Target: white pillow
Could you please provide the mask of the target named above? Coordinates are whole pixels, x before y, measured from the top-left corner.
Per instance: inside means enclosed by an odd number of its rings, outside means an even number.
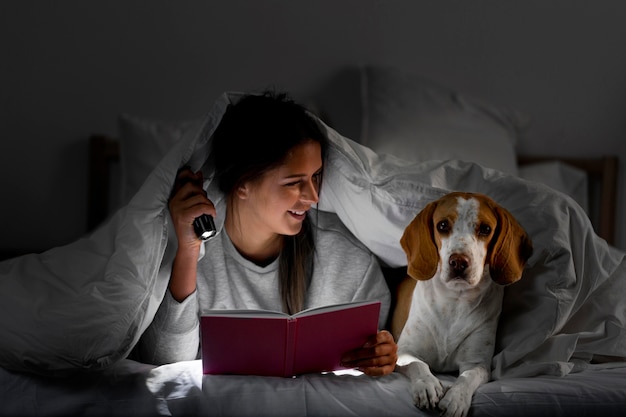
[[[118,125],[120,140],[121,186],[121,201],[125,205],[139,189],[150,173],[173,146],[185,133],[191,130],[197,130],[201,127],[203,119],[180,121],[165,121],[142,118],[123,113],[118,119]]]
[[[362,67],[361,72],[361,101],[363,116],[360,142],[380,154],[388,153],[413,162],[456,159],[473,162],[511,174],[517,175],[515,144],[528,123],[527,119],[519,113],[505,108],[500,108],[460,94],[454,90],[438,85],[432,81],[397,68],[379,67]]]
[[[588,214],[590,213],[588,193],[588,180],[586,172],[573,166],[557,161],[546,161],[529,164],[519,167],[519,176],[524,179],[545,184],[556,190],[566,194],[573,198]]]

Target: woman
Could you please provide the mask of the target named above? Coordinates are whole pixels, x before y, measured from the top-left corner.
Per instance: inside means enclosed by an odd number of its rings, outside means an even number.
[[[319,212],[311,207],[318,202],[327,139],[305,109],[283,96],[267,94],[246,96],[228,108],[213,136],[211,156],[216,172],[215,180],[227,199],[224,227],[218,235],[205,243],[205,252],[201,257],[201,242],[194,233],[193,220],[203,214],[216,215],[216,210],[203,188],[202,173],[183,168],[178,175],[168,204],[178,243],[167,293],[152,324],[143,336],[141,346],[142,359],[156,364],[197,358],[198,350],[198,312],[209,309],[261,309],[280,310],[292,314],[306,308],[359,300],[380,300],[382,304],[380,324],[385,324],[389,308],[389,292],[376,259],[341,223],[334,214]],[[389,332],[381,331],[361,348],[345,354],[342,360],[346,367],[355,367],[372,376],[389,374],[395,367],[397,346]]]

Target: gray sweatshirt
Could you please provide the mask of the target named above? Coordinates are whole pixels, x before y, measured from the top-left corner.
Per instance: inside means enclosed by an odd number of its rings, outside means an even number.
[[[143,335],[140,344],[139,358],[144,362],[160,364],[199,358],[199,317],[203,311],[211,309],[261,309],[281,311],[281,305],[278,282],[278,259],[263,268],[240,256],[224,229],[216,237],[206,242],[204,254],[199,261],[196,291],[179,303],[167,292],[152,323]],[[390,305],[390,294],[378,262],[374,255],[348,231],[335,214],[312,210],[309,213],[314,228],[316,249],[313,275],[306,296],[305,309],[325,305],[366,300],[378,300],[382,302],[379,327],[386,323]]]

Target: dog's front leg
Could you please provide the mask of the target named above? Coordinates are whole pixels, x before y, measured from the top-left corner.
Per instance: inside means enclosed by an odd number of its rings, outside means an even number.
[[[401,354],[398,358],[396,370],[408,377],[411,385],[411,392],[415,404],[420,408],[431,409],[436,408],[444,393],[444,389],[441,381],[432,374],[428,365],[421,360],[413,356],[405,354]]]
[[[467,369],[461,373],[453,385],[448,389],[438,405],[439,409],[442,410],[442,416],[449,417],[463,417],[467,416],[470,408],[473,395],[480,385],[488,382],[490,373],[483,365],[479,365],[472,368]]]

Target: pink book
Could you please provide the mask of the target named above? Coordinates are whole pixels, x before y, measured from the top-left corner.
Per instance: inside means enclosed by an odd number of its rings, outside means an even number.
[[[357,302],[326,306],[305,310],[291,316],[280,312],[260,310],[216,310],[206,311],[201,317],[201,345],[203,374],[236,374],[290,377],[295,375],[344,369],[340,364],[340,358],[345,352],[362,346],[370,336],[377,332],[380,307],[381,302]]]

